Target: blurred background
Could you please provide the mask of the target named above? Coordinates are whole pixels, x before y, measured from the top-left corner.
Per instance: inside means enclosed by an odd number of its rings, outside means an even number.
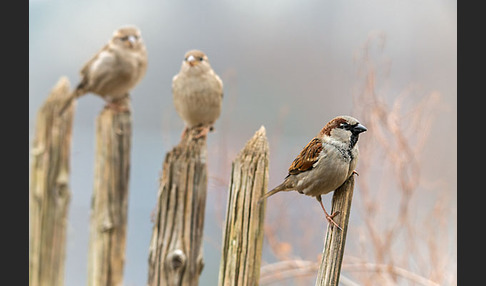
[[[359,137],[360,156],[342,271],[341,285],[435,285],[456,285],[457,199],[457,0],[290,1],[286,0],[248,1],[151,1],[145,0],[69,1],[29,0],[29,143],[31,147],[37,111],[61,76],[67,76],[74,88],[80,78],[79,70],[111,37],[114,30],[123,25],[132,24],[139,27],[147,47],[149,62],[146,76],[132,92],[133,128],[124,286],[145,285],[148,277],[148,249],[152,231],[151,213],[157,200],[158,182],[165,154],[178,143],[184,125],[172,106],[171,79],[179,71],[185,51],[198,48],[207,54],[213,68],[224,81],[224,98],[222,114],[208,138],[209,181],[204,232],[204,253],[205,265],[199,285],[217,285],[227,193],[232,160],[261,125],[265,126],[270,147],[269,190],[281,182],[294,158],[328,121],[337,115],[346,114],[356,117],[369,129]],[[268,285],[314,285],[327,223],[316,199],[292,192],[272,196],[267,203],[261,282]],[[71,201],[69,209],[65,285],[76,286],[86,284],[90,205],[93,185],[95,141],[95,119],[105,104],[99,97],[89,94],[78,100],[74,120],[71,166]],[[332,194],[323,197],[324,206],[330,211]]]

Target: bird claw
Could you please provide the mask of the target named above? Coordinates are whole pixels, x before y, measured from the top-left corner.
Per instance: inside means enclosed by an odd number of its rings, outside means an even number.
[[[193,138],[198,139],[203,137],[207,137],[205,136],[211,131],[213,131],[213,126],[202,126],[204,127],[200,127],[200,129],[199,133]]]
[[[355,170],[353,170],[352,175],[356,175],[359,176],[359,173]]]
[[[319,196],[316,196],[316,198],[320,204],[324,212],[325,216],[328,221],[328,222],[331,226],[331,229],[334,225],[335,226],[341,230],[343,229],[335,222],[334,222],[333,218],[341,212],[339,211],[334,211],[330,216],[325,209],[321,199],[321,198],[320,194]]]
[[[116,112],[125,112],[129,111],[129,109],[126,105],[117,103],[115,102],[109,102],[105,104],[105,109],[110,109]]]
[[[334,213],[330,215],[326,215],[326,218],[328,221],[330,225],[331,223],[331,227],[335,226],[342,231],[343,230],[333,219],[334,217],[340,213],[340,211],[334,211],[336,212],[332,212]]]

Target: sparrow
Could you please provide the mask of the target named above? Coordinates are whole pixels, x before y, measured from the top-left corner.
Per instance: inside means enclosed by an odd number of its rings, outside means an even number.
[[[282,183],[264,195],[260,200],[260,203],[266,198],[278,192],[294,190],[305,195],[315,197],[321,206],[329,223],[337,227],[342,230],[340,226],[332,219],[340,212],[337,211],[330,215],[326,212],[320,196],[335,190],[339,187],[351,176],[358,173],[355,170],[359,153],[357,144],[360,133],[367,131],[366,127],[353,117],[344,115],[336,117],[327,123],[320,131],[303,149],[290,166],[288,170],[288,174]]]
[[[213,125],[220,116],[223,96],[223,82],[213,70],[206,54],[199,50],[190,50],[185,55],[179,73],[174,76],[172,80],[172,85],[173,103],[178,114],[185,123],[185,127],[181,137],[184,137],[188,130],[192,128],[198,128],[200,132],[194,137],[198,138],[206,136],[208,132],[213,130]]]
[[[61,110],[61,114],[73,100],[90,92],[99,96],[107,102],[107,106],[120,111],[125,109],[116,103],[123,99],[128,97],[129,93],[144,76],[147,68],[147,54],[145,45],[142,39],[140,30],[134,26],[124,26],[114,31],[113,35],[107,44],[84,65],[80,72],[82,77],[80,82],[72,93],[69,99]]]

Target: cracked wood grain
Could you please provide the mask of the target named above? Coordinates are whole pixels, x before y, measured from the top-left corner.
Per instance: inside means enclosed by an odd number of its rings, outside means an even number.
[[[206,137],[195,139],[194,137],[198,132],[196,128],[188,131],[187,135],[165,156],[157,200],[153,230],[149,250],[149,262],[148,285],[152,286],[161,285],[197,285],[204,265],[202,256],[204,220],[207,189],[207,156]]]
[[[56,286],[64,285],[64,268],[66,245],[66,232],[70,199],[71,195],[68,184],[70,171],[69,167],[74,109],[72,105],[59,117],[60,110],[64,105],[70,94],[70,83],[66,77],[61,77],[38,112],[34,134],[33,146],[31,152],[31,167],[29,197],[29,279],[29,286]]]
[[[231,285],[258,285],[262,251],[265,202],[259,205],[259,200],[267,190],[268,179],[269,149],[264,127],[262,126],[246,144],[232,164],[232,171],[229,189],[225,227],[223,235],[222,257],[220,263],[219,281],[218,285],[222,286]]]
[[[132,133],[132,117],[129,97],[119,104],[126,108],[122,111],[105,107],[98,116],[96,122],[96,150],[94,184],[91,206],[90,221],[90,230],[88,260],[88,270],[87,285],[92,286],[115,286],[122,285],[125,255],[129,184],[131,139]]]

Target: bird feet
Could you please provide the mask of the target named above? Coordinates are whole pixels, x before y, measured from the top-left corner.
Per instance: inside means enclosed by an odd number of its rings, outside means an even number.
[[[326,219],[327,219],[329,224],[331,224],[331,227],[335,226],[339,229],[342,230],[342,229],[333,219],[334,217],[340,213],[340,211],[334,211],[330,216],[325,209],[321,199],[321,197],[320,195],[316,197],[316,198],[320,204],[325,214]]]
[[[115,102],[107,102],[104,108],[106,109],[110,109],[116,112],[126,112],[130,110],[127,105],[126,105],[122,103],[122,104]]]
[[[333,219],[334,217],[340,213],[340,211],[336,211],[334,212],[332,213],[334,214],[328,215],[326,212],[326,218],[328,221],[330,225],[331,223],[331,227],[335,226],[342,231],[343,230]]]
[[[210,131],[210,127],[208,126],[202,126],[204,127],[199,127],[199,133],[194,137],[197,139],[204,137],[206,137],[209,131]]]
[[[355,170],[353,170],[352,175],[356,175],[359,176],[359,173]]]
[[[196,127],[199,129],[199,133],[195,136],[195,139],[200,139],[198,138],[206,137],[209,132],[214,130],[213,126],[204,126],[200,127]]]
[[[198,139],[201,138],[206,137],[209,132],[214,130],[213,126],[199,126],[197,127],[192,127],[198,132],[196,133],[198,134],[194,135],[194,139]],[[186,136],[188,135],[190,129],[193,129],[186,126],[183,131],[181,135],[181,140]]]

